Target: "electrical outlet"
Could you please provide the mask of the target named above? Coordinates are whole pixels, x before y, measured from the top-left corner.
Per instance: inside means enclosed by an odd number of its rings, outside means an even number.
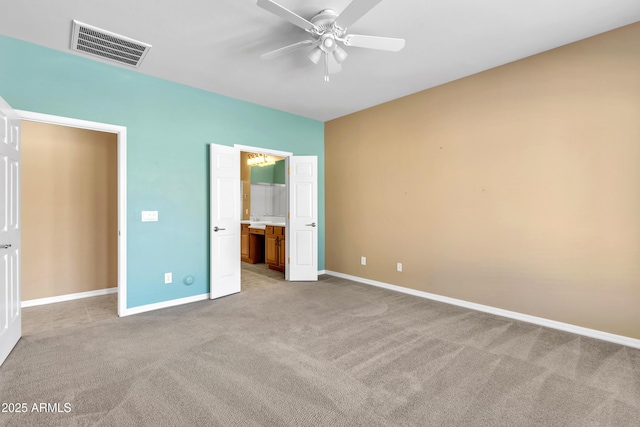
[[[366,257],[362,256],[361,259],[361,265],[366,265]]]
[[[398,272],[402,272],[403,270],[403,268],[402,263],[397,263],[397,270]]]
[[[165,284],[169,284],[172,283],[172,274],[170,271],[169,273],[165,273],[164,278],[164,280]]]

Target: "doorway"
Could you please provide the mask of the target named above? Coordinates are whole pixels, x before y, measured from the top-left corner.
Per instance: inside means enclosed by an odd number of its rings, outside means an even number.
[[[112,162],[112,170],[108,171],[116,187],[104,190],[112,193],[108,196],[117,204],[115,218],[107,218],[104,233],[112,233],[109,240],[103,243],[112,245],[111,252],[117,258],[109,261],[110,266],[102,266],[106,276],[112,276],[108,279],[117,289],[117,316],[127,315],[126,302],[126,128],[118,126],[23,111],[17,111],[22,121],[31,122],[35,125],[50,125],[59,126],[68,130],[93,131],[109,134],[104,136],[116,139],[117,153],[113,153],[116,157]],[[40,299],[40,303],[67,301],[92,295],[91,291],[87,292],[78,292],[58,297]],[[45,237],[50,240],[55,238],[60,239],[69,238],[68,233]],[[49,218],[49,222],[59,223],[62,219],[58,218]],[[77,263],[75,274],[84,268]],[[79,187],[75,188],[71,186],[68,191],[79,191]],[[78,162],[83,162],[83,157],[73,159]],[[99,204],[94,204],[91,209],[99,209]],[[91,191],[84,193],[86,197],[91,197]],[[92,212],[99,217],[105,213]],[[61,174],[64,170],[61,164],[60,170]],[[46,211],[42,213],[43,217],[47,215]],[[102,247],[102,251],[110,249]],[[56,195],[49,195],[55,199]],[[92,222],[88,218],[86,222]],[[71,254],[72,260],[75,255]]]
[[[285,160],[294,153],[266,148],[251,146],[240,145],[236,144],[234,147],[236,151],[240,153],[240,158],[241,166],[240,171],[241,189],[241,228],[243,223],[247,228],[247,221],[255,223],[262,222],[276,223],[281,225],[285,223],[285,213],[273,208],[266,207],[269,203],[263,203],[258,206],[251,206],[251,193],[252,181],[249,167],[245,164],[250,156],[242,156],[243,153],[259,154],[279,160]],[[262,244],[262,256],[260,261],[253,264],[245,262],[241,262],[240,274],[242,279],[242,271],[251,271],[265,277],[279,277],[280,273],[270,269],[266,262],[266,254],[269,237],[266,234],[266,224],[263,231],[264,235],[255,234],[253,241]],[[285,196],[283,201],[285,208],[287,203],[286,199],[287,187],[283,180],[276,178],[268,182],[262,184],[274,183],[283,185],[284,192],[280,197]],[[282,227],[283,231],[282,239],[286,238],[286,227]],[[267,196],[266,185],[263,191],[265,199]],[[260,178],[258,181],[269,181],[269,179]],[[282,165],[282,170],[284,174],[284,165]]]
[[[285,167],[286,157],[265,153],[263,148],[259,151],[240,151],[241,206],[241,273],[250,271],[265,277],[284,279],[286,266],[284,262],[285,228],[287,212],[287,193]]]

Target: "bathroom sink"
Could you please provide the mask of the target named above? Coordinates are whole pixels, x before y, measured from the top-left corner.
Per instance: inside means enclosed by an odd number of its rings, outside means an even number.
[[[260,229],[265,229],[267,224],[269,224],[272,222],[268,221],[250,221],[249,226],[249,228]]]

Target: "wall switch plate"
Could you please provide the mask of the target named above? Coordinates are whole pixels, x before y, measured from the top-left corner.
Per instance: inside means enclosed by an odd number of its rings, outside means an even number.
[[[362,256],[361,259],[361,265],[366,265],[366,257]]]
[[[165,273],[164,278],[164,280],[165,284],[169,284],[172,283],[172,274],[170,271],[169,273]]]
[[[403,270],[403,268],[402,263],[397,263],[397,270],[398,272],[402,272]]]
[[[158,220],[158,211],[142,211],[141,218],[142,222],[157,222]]]

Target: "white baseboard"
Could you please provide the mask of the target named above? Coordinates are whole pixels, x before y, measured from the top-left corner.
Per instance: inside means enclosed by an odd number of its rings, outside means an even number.
[[[326,270],[318,270],[318,273],[316,274],[320,275],[327,274]]]
[[[117,293],[118,289],[117,287],[112,287],[114,288],[109,288],[98,290],[84,292],[69,294],[51,297],[29,300],[23,301],[21,303],[21,308],[31,307],[36,306],[49,304],[68,301],[79,299],[92,297],[115,293]]]
[[[119,313],[120,317],[142,313],[156,310],[171,307],[190,303],[205,300],[209,298],[210,294],[206,293],[207,294],[202,294],[168,301],[144,305],[136,307],[124,309],[124,313]]]
[[[404,293],[445,303],[463,307],[496,315],[543,326],[602,340],[626,346],[640,349],[640,340],[624,336],[618,335],[543,318],[466,301],[430,293],[359,277],[327,270],[326,274],[353,281]]]

